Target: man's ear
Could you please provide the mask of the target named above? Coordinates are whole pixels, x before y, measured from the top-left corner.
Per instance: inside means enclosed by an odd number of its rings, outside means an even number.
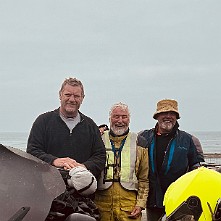
[[[85,95],[81,96],[83,97],[81,101],[81,105],[85,97]]]

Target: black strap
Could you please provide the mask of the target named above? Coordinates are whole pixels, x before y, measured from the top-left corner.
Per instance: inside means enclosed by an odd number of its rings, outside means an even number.
[[[93,176],[91,181],[90,184],[83,188],[79,190],[76,191],[79,193],[81,193],[89,188],[91,188],[89,187],[93,184],[94,180],[94,178]]]

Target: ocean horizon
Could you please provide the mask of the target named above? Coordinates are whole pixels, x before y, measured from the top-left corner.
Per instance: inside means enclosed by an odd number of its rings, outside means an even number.
[[[200,140],[204,153],[221,153],[221,131],[217,131],[213,132],[209,131],[204,131],[200,132],[191,132],[191,134],[192,134],[198,138]],[[8,146],[20,149],[24,151],[26,150],[28,136],[29,134],[29,132],[0,132],[0,143],[5,146]]]

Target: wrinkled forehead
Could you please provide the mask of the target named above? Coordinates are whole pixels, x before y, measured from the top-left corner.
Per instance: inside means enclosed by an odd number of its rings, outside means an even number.
[[[121,116],[119,115],[124,116],[124,115],[129,116],[130,115],[129,112],[128,108],[116,107],[112,109],[111,116],[117,115]]]
[[[63,88],[59,93],[60,96],[66,94],[79,95],[83,97],[84,97],[84,92],[82,90],[81,86],[77,85],[72,86],[74,85],[72,85],[66,84]]]

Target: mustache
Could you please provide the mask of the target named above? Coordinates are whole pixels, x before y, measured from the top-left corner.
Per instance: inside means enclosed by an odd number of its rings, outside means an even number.
[[[77,103],[75,102],[68,102],[65,104],[75,105]]]
[[[127,126],[127,124],[123,123],[117,123],[113,126],[122,127],[123,126]]]
[[[170,118],[166,117],[168,118],[164,118],[161,120],[166,121],[174,121],[172,120],[174,119]]]

